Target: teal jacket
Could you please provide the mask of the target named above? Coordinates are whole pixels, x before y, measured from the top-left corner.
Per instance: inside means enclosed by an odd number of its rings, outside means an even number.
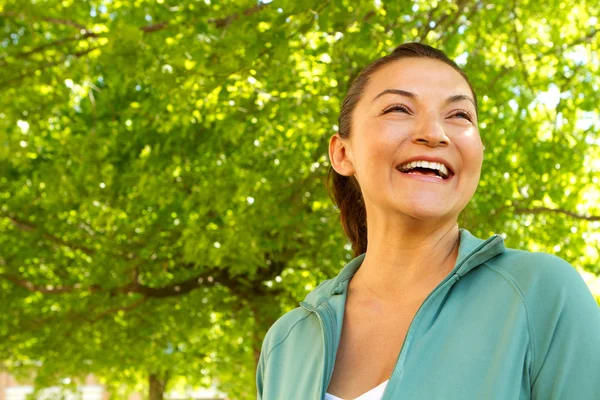
[[[521,399],[551,400],[555,399],[600,400],[600,309],[578,272],[562,259],[547,254],[505,249],[503,239],[496,235],[485,241],[475,238],[467,230],[461,230],[459,253],[454,269],[425,300],[412,321],[388,385],[382,399],[514,400]],[[257,372],[258,400],[322,400],[331,378],[340,337],[348,283],[361,264],[364,254],[349,262],[336,278],[324,282],[308,295],[300,307],[287,313],[272,326],[264,340]]]

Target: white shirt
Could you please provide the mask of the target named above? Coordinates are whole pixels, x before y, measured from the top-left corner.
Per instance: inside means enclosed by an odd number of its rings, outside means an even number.
[[[353,400],[380,400],[382,397],[386,387],[389,380],[387,380],[382,383],[376,387],[363,394]],[[325,400],[344,400],[331,394],[330,394],[326,392]]]

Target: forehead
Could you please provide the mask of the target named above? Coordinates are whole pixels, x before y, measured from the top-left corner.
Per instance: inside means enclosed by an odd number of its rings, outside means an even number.
[[[461,94],[472,95],[469,85],[459,72],[442,61],[425,58],[406,58],[388,63],[379,69],[370,76],[364,95],[369,102],[382,91],[388,89],[399,89],[414,93],[419,97],[439,97],[443,100],[450,96]]]

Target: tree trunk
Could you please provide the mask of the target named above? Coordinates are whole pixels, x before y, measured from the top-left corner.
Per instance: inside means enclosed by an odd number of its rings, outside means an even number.
[[[167,376],[166,372],[162,378],[157,373],[151,373],[149,376],[149,400],[163,400],[164,392],[166,387],[167,381]]]

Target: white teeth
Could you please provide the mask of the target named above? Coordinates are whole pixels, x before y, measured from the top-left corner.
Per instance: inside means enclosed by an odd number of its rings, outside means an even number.
[[[441,163],[440,173],[445,177],[446,177],[450,174],[449,173],[446,167],[442,164]]]
[[[403,172],[416,168],[425,168],[439,171],[440,175],[444,178],[448,178],[449,174],[447,167],[443,164],[437,162],[419,161],[411,161],[413,162],[403,164],[397,168]]]

